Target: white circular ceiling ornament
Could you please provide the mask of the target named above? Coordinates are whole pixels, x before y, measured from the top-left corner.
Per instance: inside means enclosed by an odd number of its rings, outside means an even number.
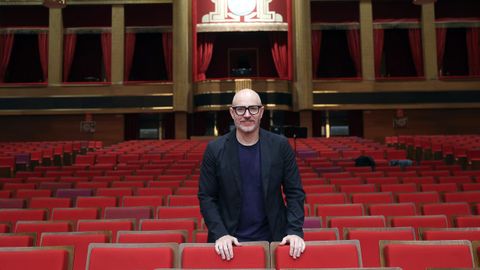
[[[228,7],[230,11],[234,14],[238,16],[243,16],[247,15],[251,13],[255,10],[257,2],[256,0],[228,0]]]

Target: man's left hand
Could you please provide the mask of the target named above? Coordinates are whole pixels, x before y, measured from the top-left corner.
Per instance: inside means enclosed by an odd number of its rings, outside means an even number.
[[[302,252],[303,253],[304,251],[306,246],[304,240],[300,237],[296,235],[286,235],[282,240],[280,244],[280,245],[284,245],[288,242],[290,244],[290,248],[289,255],[293,257],[293,259],[299,258]]]

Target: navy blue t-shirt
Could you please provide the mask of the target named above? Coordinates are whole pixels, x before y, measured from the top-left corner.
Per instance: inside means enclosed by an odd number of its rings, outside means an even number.
[[[271,236],[266,215],[264,203],[264,196],[261,172],[260,144],[258,142],[254,145],[250,146],[245,146],[238,143],[241,179],[242,181],[242,206],[239,224],[237,229],[236,236],[240,241],[271,241]]]

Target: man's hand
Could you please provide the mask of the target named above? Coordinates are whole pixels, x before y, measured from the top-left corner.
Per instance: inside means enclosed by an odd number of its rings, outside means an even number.
[[[233,245],[240,246],[242,245],[238,242],[238,239],[230,235],[225,235],[216,240],[215,245],[215,250],[219,256],[220,254],[223,260],[230,260],[234,257],[233,250]]]
[[[285,245],[286,243],[290,243],[290,248],[289,255],[293,257],[293,259],[299,258],[302,252],[303,253],[305,249],[305,244],[304,240],[300,237],[296,235],[286,235],[282,240],[280,244],[281,245]]]

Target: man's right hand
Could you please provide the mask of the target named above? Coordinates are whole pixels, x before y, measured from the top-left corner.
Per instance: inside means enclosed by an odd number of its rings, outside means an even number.
[[[238,239],[230,235],[224,235],[215,241],[215,250],[217,254],[221,256],[223,260],[230,260],[234,257],[233,250],[233,245],[237,246],[241,246],[241,245],[238,240]]]

